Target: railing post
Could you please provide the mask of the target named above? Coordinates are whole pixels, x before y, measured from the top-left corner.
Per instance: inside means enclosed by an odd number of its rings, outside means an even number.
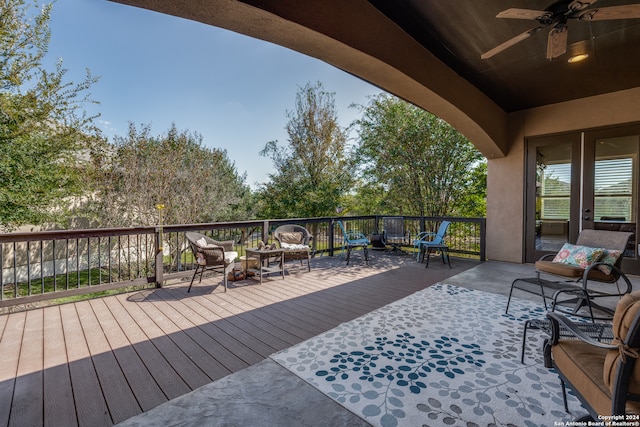
[[[334,232],[335,218],[331,217],[329,224],[329,256],[334,256]]]
[[[269,236],[269,222],[270,221],[266,220],[263,223],[262,236],[262,240],[265,244],[265,246],[268,242]]]
[[[480,261],[482,262],[486,261],[486,218],[480,218]]]
[[[154,233],[155,235],[155,247],[156,251],[155,262],[155,278],[156,288],[162,288],[163,284],[163,253],[162,232],[162,228],[156,228]]]

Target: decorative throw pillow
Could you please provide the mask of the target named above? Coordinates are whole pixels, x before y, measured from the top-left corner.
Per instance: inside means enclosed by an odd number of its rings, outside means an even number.
[[[561,263],[577,267],[586,268],[593,263],[599,260],[603,253],[603,249],[565,243],[561,249],[556,255],[553,260],[553,262]]]
[[[612,269],[611,266],[615,264],[622,253],[622,251],[618,250],[604,249],[602,257],[599,260],[599,262],[603,262],[607,264],[607,265],[602,264],[595,267],[607,275],[611,274]]]
[[[197,264],[205,266],[206,264],[206,259],[203,253],[198,252],[196,255]]]

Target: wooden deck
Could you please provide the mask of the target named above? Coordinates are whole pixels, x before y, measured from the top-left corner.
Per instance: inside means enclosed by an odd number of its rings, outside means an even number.
[[[311,273],[294,262],[287,264],[288,274],[284,280],[278,276],[266,279],[262,285],[252,279],[230,284],[229,292],[223,293],[219,275],[206,278],[187,295],[187,283],[149,290],[37,309],[0,316],[0,426],[110,426],[217,379],[256,363],[279,351],[478,264],[473,261],[453,260],[453,270],[434,259],[428,269],[405,256],[374,254],[374,260],[368,268],[356,256],[348,267],[338,257],[313,259]]]

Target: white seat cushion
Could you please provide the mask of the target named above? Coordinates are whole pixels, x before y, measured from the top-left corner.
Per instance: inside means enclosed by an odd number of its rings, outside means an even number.
[[[238,252],[232,251],[227,251],[229,252],[225,252],[225,260],[227,263],[231,263],[235,261],[236,258],[238,258]]]
[[[300,244],[294,244],[286,243],[282,242],[281,245],[283,249],[296,249],[294,250],[308,249],[309,247],[308,245]]]

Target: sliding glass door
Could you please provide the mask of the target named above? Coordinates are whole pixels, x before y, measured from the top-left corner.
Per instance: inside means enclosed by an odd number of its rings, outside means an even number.
[[[590,228],[629,232],[634,233],[625,253],[624,270],[631,273],[640,273],[640,263],[638,259],[638,189],[640,181],[638,171],[638,155],[640,151],[640,125],[627,127],[578,133],[558,136],[534,138],[528,141],[527,156],[527,176],[525,260],[531,263],[546,253],[556,252],[565,242],[574,242],[581,229]]]
[[[527,177],[528,189],[527,193],[526,256],[528,262],[533,262],[545,254],[556,252],[567,242],[574,240],[578,233],[579,211],[576,215],[576,206],[580,203],[576,196],[579,192],[580,152],[580,140],[574,135],[557,136],[537,138],[529,141],[528,148]]]
[[[585,133],[584,149],[585,155],[582,227],[627,232],[633,233],[626,250],[623,267],[626,272],[640,273],[640,264],[638,256],[638,187],[640,181],[638,177],[638,155],[640,151],[640,126]]]

